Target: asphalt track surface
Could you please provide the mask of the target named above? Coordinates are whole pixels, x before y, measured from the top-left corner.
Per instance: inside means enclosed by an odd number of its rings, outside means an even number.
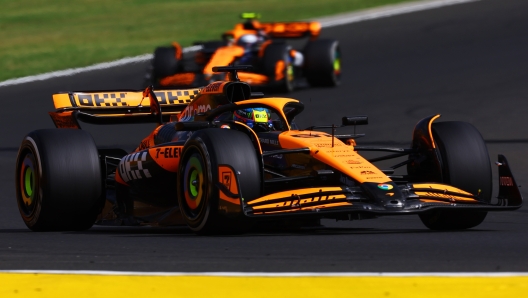
[[[54,127],[46,112],[53,110],[51,94],[58,91],[104,89],[139,89],[146,64],[138,63],[102,71],[94,71],[69,77],[0,88],[0,269],[158,271],[186,272],[528,272],[528,206],[514,212],[490,213],[483,224],[470,230],[458,232],[432,232],[423,226],[417,216],[389,217],[371,220],[346,222],[323,221],[324,228],[299,231],[256,231],[245,235],[200,237],[183,228],[160,228],[96,227],[84,232],[63,232],[36,233],[28,230],[20,218],[15,202],[14,169],[17,148],[26,133],[34,129]],[[360,144],[408,146],[413,128],[419,119],[435,113],[443,114],[441,120],[463,120],[474,124],[486,139],[492,162],[499,152],[507,156],[524,196],[528,198],[528,162],[525,156],[528,148],[528,30],[528,2],[524,0],[487,0],[325,29],[322,36],[340,39],[343,55],[343,82],[339,88],[299,90],[290,95],[306,103],[305,112],[297,119],[300,126],[338,123],[342,115],[368,114],[370,125],[360,128],[368,136],[359,140]],[[85,125],[100,146],[132,148],[154,127],[148,125],[98,127]]]

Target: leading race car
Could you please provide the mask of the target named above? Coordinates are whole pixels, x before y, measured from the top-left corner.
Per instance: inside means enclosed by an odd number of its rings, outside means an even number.
[[[50,114],[57,128],[32,131],[25,137],[20,147],[16,164],[16,195],[21,216],[28,227],[35,231],[88,229],[94,224],[133,225],[186,225],[199,234],[247,231],[256,221],[261,224],[323,219],[350,220],[373,218],[381,216],[418,214],[424,225],[433,230],[466,229],[479,225],[490,211],[515,210],[522,206],[522,198],[506,158],[498,155],[499,186],[498,199],[492,200],[492,173],[486,146],[479,132],[470,124],[463,122],[437,122],[439,114],[419,120],[414,130],[411,148],[363,147],[354,144],[358,134],[336,135],[334,125],[299,129],[293,120],[303,109],[303,103],[291,98],[263,98],[263,94],[252,92],[248,84],[238,80],[237,71],[246,67],[217,67],[214,71],[229,72],[231,80],[214,82],[201,89],[131,91],[58,93],[52,96],[56,110]],[[97,148],[91,136],[80,128],[79,121],[99,124],[153,122],[158,124],[151,134],[142,140],[132,153],[119,149]],[[409,157],[388,169],[379,169],[372,162],[403,156]],[[368,124],[367,116],[342,117],[342,126]],[[360,155],[361,151],[391,152],[386,156],[368,159]],[[407,167],[407,175],[394,175],[394,169]],[[148,98],[149,106],[142,106],[144,98]]]
[[[225,32],[222,36],[222,40],[217,40],[195,43],[194,51],[184,52],[179,44],[175,41],[170,47],[159,47],[155,50],[151,68],[147,71],[146,78],[147,85],[152,85],[157,88],[187,88],[203,86],[217,80],[222,80],[222,74],[214,73],[213,66],[220,65],[253,65],[253,71],[241,73],[239,78],[254,87],[276,92],[289,92],[297,86],[305,85],[306,80],[311,86],[335,86],[339,84],[341,73],[341,54],[338,40],[318,38],[322,26],[317,22],[278,22],[262,23],[257,20],[258,15],[253,13],[246,13],[241,15],[245,21],[236,25],[233,30]],[[303,49],[296,50],[285,42],[286,39],[298,39],[309,38]]]

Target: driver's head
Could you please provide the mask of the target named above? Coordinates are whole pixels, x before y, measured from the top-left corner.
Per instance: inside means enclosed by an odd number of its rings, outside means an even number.
[[[243,35],[239,38],[237,43],[241,46],[245,48],[245,49],[249,49],[259,41],[259,38],[254,34],[246,34],[244,35]]]
[[[253,128],[257,125],[263,125],[271,127],[270,113],[268,109],[264,108],[246,108],[248,109],[237,110],[234,112],[233,119],[236,121],[242,122],[249,126],[249,127]]]

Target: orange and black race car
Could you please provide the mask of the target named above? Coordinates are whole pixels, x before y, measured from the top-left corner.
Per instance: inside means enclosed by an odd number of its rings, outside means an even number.
[[[515,210],[522,206],[522,198],[506,158],[499,154],[497,163],[499,180],[498,198],[492,200],[492,172],[486,146],[479,132],[467,122],[437,122],[439,114],[425,118],[416,123],[411,148],[367,147],[357,146],[355,140],[360,134],[338,135],[335,125],[299,129],[293,120],[303,109],[303,103],[291,98],[264,98],[261,93],[252,92],[249,84],[237,80],[237,71],[246,68],[242,66],[216,67],[219,72],[229,72],[231,80],[214,82],[201,89],[128,91],[59,93],[52,96],[56,110],[50,114],[57,128],[32,131],[25,137],[20,147],[16,164],[16,192],[19,209],[26,226],[35,231],[88,229],[94,224],[131,225],[186,225],[197,233],[236,232],[246,231],[255,223],[263,224],[290,223],[323,219],[352,220],[373,218],[381,216],[418,214],[425,226],[435,230],[470,228],[479,225],[490,211]],[[90,134],[80,129],[79,121],[100,124],[154,122],[158,126],[130,153],[121,149],[98,148]],[[342,127],[368,124],[367,116],[342,117]],[[408,157],[387,169],[380,169],[373,163],[398,157]],[[367,158],[359,153],[367,151],[387,152],[389,155]],[[394,169],[407,167],[406,175],[394,175]]]
[[[339,84],[341,73],[341,54],[338,40],[318,39],[321,28],[319,22],[278,22],[262,23],[257,20],[258,15],[253,13],[246,13],[241,15],[245,21],[236,25],[233,30],[224,33],[221,40],[198,42],[192,47],[193,51],[184,52],[179,44],[175,41],[170,47],[158,47],[155,51],[151,66],[146,75],[146,85],[152,85],[156,88],[188,88],[204,86],[214,81],[223,79],[222,74],[213,72],[213,66],[220,65],[253,65],[253,71],[239,74],[240,78],[253,87],[275,92],[288,92],[299,86],[303,86],[307,83],[311,86],[335,86]],[[303,50],[296,50],[285,42],[285,39],[298,39],[309,38]]]

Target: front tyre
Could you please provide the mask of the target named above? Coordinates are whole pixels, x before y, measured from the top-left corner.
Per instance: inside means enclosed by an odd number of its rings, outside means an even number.
[[[20,213],[25,224],[33,231],[53,231],[82,230],[89,229],[93,224],[104,202],[102,195],[102,183],[101,172],[97,149],[91,136],[86,131],[70,129],[49,129],[33,131],[24,138],[19,150],[16,163],[16,172],[15,176],[17,201]]]
[[[256,151],[248,136],[242,132],[225,129],[205,129],[195,132],[187,142],[183,151],[178,173],[178,201],[183,218],[191,230],[199,234],[206,234],[222,232],[240,232],[249,229],[249,223],[242,213],[235,217],[228,217],[219,213],[219,188],[215,185],[219,182],[218,165],[228,165],[240,173],[238,180],[241,193],[246,201],[258,198],[261,193],[261,173]]]
[[[433,136],[441,157],[443,182],[471,193],[475,195],[479,194],[480,201],[487,203],[491,202],[492,190],[492,175],[489,157],[486,145],[481,135],[475,127],[468,123],[464,122],[453,121],[451,122],[445,122],[433,123],[432,128]],[[420,214],[420,218],[427,227],[434,230],[458,230],[472,228],[482,223],[488,212],[465,211],[467,210],[452,210],[444,209]]]

